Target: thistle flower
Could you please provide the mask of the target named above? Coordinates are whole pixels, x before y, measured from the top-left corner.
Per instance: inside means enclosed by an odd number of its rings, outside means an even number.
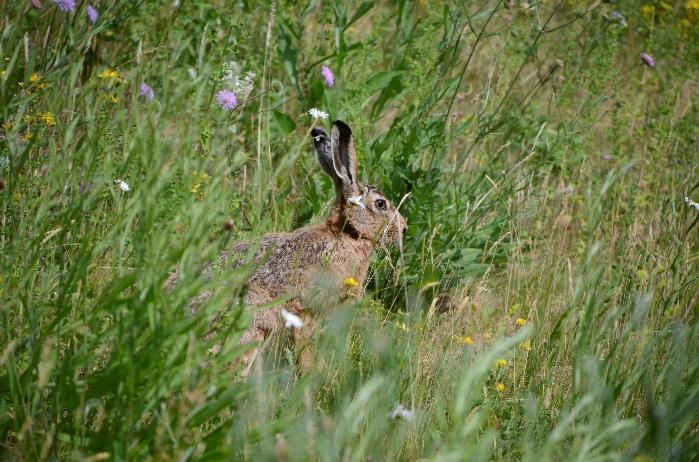
[[[131,189],[129,185],[124,181],[120,179],[115,179],[117,180],[114,180],[117,185],[122,191],[127,192],[131,191]]]
[[[325,65],[324,64],[321,68],[321,74],[325,80],[325,81],[329,88],[334,86],[334,77],[333,73],[329,67]]]
[[[92,5],[88,5],[86,8],[86,13],[88,17],[88,20],[93,24],[97,21],[98,17],[98,12]]]
[[[54,0],[54,2],[57,6],[59,10],[66,12],[72,12],[75,8],[75,0]]]
[[[292,313],[291,313],[284,309],[282,309],[281,312],[282,317],[285,323],[285,328],[296,328],[298,329],[304,326],[302,319],[298,316]]]
[[[308,112],[309,115],[314,119],[320,119],[324,120],[328,119],[329,115],[329,114],[316,108],[311,108]]]
[[[653,68],[655,67],[655,62],[652,56],[649,54],[642,52],[638,55],[644,63],[650,67]]]
[[[414,421],[415,417],[415,412],[411,410],[407,409],[399,403],[390,411],[388,417],[392,419],[400,418],[409,422]]]
[[[225,110],[230,110],[234,109],[237,105],[237,99],[235,93],[231,91],[227,90],[220,90],[216,95],[216,101],[219,106]]]
[[[150,101],[154,99],[154,91],[146,82],[140,84],[139,91],[140,95],[144,97],[148,101]]]

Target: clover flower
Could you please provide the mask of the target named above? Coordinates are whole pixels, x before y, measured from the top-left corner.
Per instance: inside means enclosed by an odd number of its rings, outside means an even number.
[[[115,179],[117,180],[114,180],[117,185],[122,191],[127,192],[131,191],[131,189],[129,185],[124,181],[120,179]]]
[[[639,56],[644,63],[650,67],[653,68],[655,67],[655,62],[652,56],[651,55],[644,52],[640,52]]]
[[[75,8],[75,0],[54,0],[54,2],[61,11],[68,12],[72,12]]]
[[[308,112],[309,115],[314,119],[320,119],[324,120],[328,119],[329,115],[329,114],[316,108],[311,108]]]
[[[93,24],[97,21],[98,17],[98,12],[92,5],[88,5],[86,8],[86,13],[88,17],[88,20]]]
[[[329,88],[334,86],[334,77],[333,73],[329,67],[325,65],[324,64],[321,68],[321,74],[325,80],[325,81]]]
[[[286,328],[296,328],[298,329],[304,326],[302,319],[298,316],[282,308],[281,313]]]
[[[154,91],[146,82],[140,84],[139,91],[140,95],[144,97],[148,101],[149,101],[153,100],[155,96]]]
[[[414,421],[415,417],[415,412],[411,410],[407,409],[399,403],[389,412],[388,418],[393,419],[400,418],[410,422]]]
[[[225,110],[230,110],[234,109],[237,105],[237,99],[235,93],[229,90],[220,90],[216,95],[216,101],[219,106]]]

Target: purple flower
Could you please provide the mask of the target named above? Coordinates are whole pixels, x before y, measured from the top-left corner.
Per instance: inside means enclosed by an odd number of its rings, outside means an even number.
[[[54,0],[54,2],[61,11],[68,12],[72,12],[75,8],[75,0]]]
[[[140,95],[145,97],[146,100],[149,101],[153,100],[155,95],[153,90],[146,82],[140,84],[139,91]]]
[[[216,101],[223,109],[227,110],[231,110],[237,106],[237,99],[235,93],[231,91],[227,90],[220,90],[216,95]]]
[[[608,161],[613,160],[613,156],[611,154],[607,153],[603,154],[603,159]]]
[[[325,80],[326,84],[330,87],[333,87],[334,83],[334,77],[333,73],[330,69],[330,68],[325,65],[323,65],[321,69],[321,74]]]
[[[642,52],[639,55],[642,61],[647,65],[652,68],[656,67],[655,66],[655,62],[652,56],[649,54]]]
[[[611,18],[624,28],[627,24],[627,21],[619,11],[613,11],[611,14]]]
[[[93,25],[97,20],[98,16],[98,12],[92,5],[88,5],[86,9],[86,12],[89,20]]]

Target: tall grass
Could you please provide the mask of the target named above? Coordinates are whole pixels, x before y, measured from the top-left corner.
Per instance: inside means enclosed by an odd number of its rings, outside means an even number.
[[[0,48],[0,214],[0,449],[3,460],[635,460],[691,460],[699,456],[699,360],[698,212],[684,197],[699,201],[696,101],[699,41],[696,2],[620,3],[621,22],[607,3],[549,2],[310,2],[293,5],[262,1],[99,2],[97,23],[88,22],[83,1],[69,14],[47,1],[39,9],[30,2],[0,2],[4,33]],[[313,342],[322,365],[304,376],[296,372],[293,348],[268,345],[249,378],[240,379],[237,360],[250,346],[237,344],[254,308],[240,305],[248,268],[224,268],[208,281],[197,271],[233,241],[322,220],[331,206],[332,184],[317,166],[308,140],[313,106],[349,123],[356,134],[361,176],[396,201],[410,193],[401,210],[409,224],[402,264],[396,248],[378,252],[364,296],[340,306],[313,306],[323,320]],[[239,106],[228,112],[216,105],[215,93],[224,88],[237,90]],[[208,289],[216,293],[194,314],[188,301]],[[323,63],[335,71],[336,85],[328,88],[319,73]],[[637,56],[641,50],[655,55],[656,67],[647,67]],[[167,292],[164,281],[177,268],[181,282]],[[152,102],[138,93],[143,82],[155,89]],[[233,84],[247,75],[254,84],[248,91]],[[398,403],[409,413],[392,419]]]

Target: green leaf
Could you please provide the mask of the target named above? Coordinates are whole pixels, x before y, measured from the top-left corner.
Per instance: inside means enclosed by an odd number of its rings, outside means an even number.
[[[358,8],[349,22],[345,25],[345,29],[358,20],[368,12],[374,5],[374,0],[369,0],[363,2]]]
[[[389,86],[393,79],[399,77],[404,72],[400,71],[382,71],[374,74],[368,81],[366,85],[367,89],[371,92],[383,89]]]
[[[281,135],[285,136],[293,132],[296,126],[291,117],[284,113],[276,110],[275,109],[272,113],[274,124],[276,128]]]

